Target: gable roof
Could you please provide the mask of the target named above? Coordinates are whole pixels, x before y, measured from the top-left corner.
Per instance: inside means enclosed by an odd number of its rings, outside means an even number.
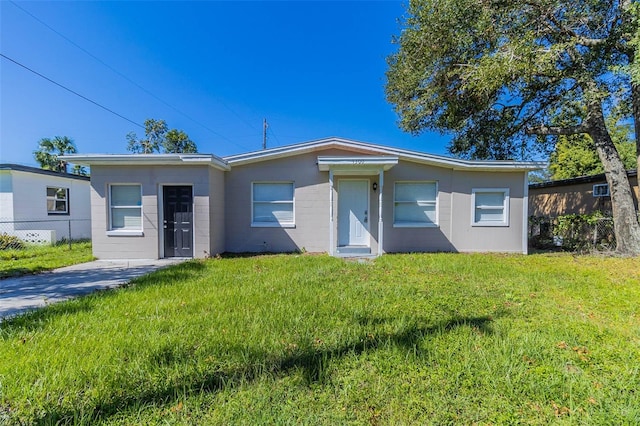
[[[16,164],[4,163],[0,163],[0,170],[9,170],[44,175],[60,178],[75,179],[75,180],[90,181],[90,176],[84,176],[47,170],[29,166],[25,166]]]
[[[282,158],[334,148],[347,150],[362,154],[397,157],[402,160],[459,170],[496,171],[526,171],[544,168],[547,163],[531,161],[526,162],[514,161],[480,160],[465,160],[430,154],[422,152],[379,145],[335,137],[332,137],[290,145],[223,157],[230,166],[242,165]]]

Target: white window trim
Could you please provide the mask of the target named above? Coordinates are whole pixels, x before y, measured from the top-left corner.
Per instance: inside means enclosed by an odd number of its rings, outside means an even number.
[[[138,183],[117,183],[117,184],[108,184],[108,228],[106,232],[106,236],[144,236],[143,227],[143,203],[142,184]],[[140,187],[140,198],[141,202],[139,206],[115,206],[115,208],[140,208],[140,229],[113,229],[112,226],[113,221],[112,212],[114,207],[111,203],[112,191],[112,187],[117,186],[133,186],[135,185]]]
[[[510,201],[509,188],[473,188],[471,194],[471,225],[475,227],[509,227],[509,209]],[[476,214],[476,193],[489,193],[492,192],[504,192],[503,207],[503,221],[483,222],[478,222],[475,220]]]
[[[47,192],[46,197],[47,204],[50,199],[54,202],[54,210],[49,210],[47,205],[47,214],[50,215],[69,215],[69,188],[63,187],[51,186],[47,186],[46,189]],[[65,190],[65,196],[64,200],[57,198],[57,194],[51,197],[47,194],[49,189],[53,189],[57,190],[61,189]],[[65,210],[61,211],[55,210],[56,201],[65,201]]]
[[[251,212],[250,210],[251,217],[251,227],[258,227],[295,228],[295,181],[251,181]],[[254,188],[255,184],[290,184],[292,187],[292,201],[286,201],[259,202],[257,203],[270,204],[292,204],[292,216],[293,220],[290,222],[254,222]]]
[[[439,188],[438,181],[411,181],[406,180],[402,181],[394,181],[393,208],[393,228],[435,228],[439,227]],[[427,222],[414,222],[396,223],[396,204],[402,202],[396,201],[396,190],[397,184],[435,184],[435,191],[436,195],[435,200],[435,220],[433,223]]]

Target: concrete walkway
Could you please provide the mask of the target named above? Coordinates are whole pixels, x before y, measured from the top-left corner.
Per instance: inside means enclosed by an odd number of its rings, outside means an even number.
[[[116,287],[125,284],[134,278],[164,267],[184,261],[186,259],[160,259],[158,260],[99,260],[70,266],[39,274],[0,280],[0,320],[30,310],[52,303],[104,289]]]

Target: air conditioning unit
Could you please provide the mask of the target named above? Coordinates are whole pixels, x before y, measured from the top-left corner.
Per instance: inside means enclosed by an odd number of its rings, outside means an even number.
[[[593,196],[596,197],[606,197],[610,196],[609,188],[608,184],[597,184],[593,185]]]

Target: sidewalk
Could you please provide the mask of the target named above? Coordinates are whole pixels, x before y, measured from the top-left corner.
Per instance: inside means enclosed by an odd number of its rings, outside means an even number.
[[[134,278],[167,266],[185,261],[185,259],[165,259],[151,260],[144,259],[140,260],[100,260],[74,265],[35,275],[30,275],[0,280],[0,320],[17,314],[53,303],[99,290],[116,287],[126,283]]]

